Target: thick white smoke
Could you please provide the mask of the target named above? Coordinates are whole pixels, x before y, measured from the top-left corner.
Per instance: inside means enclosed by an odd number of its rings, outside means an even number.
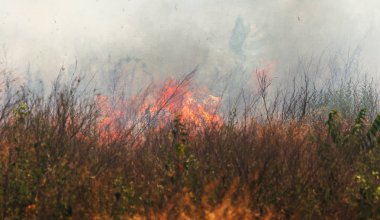
[[[158,1],[138,0],[67,0],[63,1],[37,0],[0,0],[0,26],[1,64],[14,69],[22,75],[28,68],[34,77],[50,80],[56,76],[61,66],[70,67],[77,60],[82,70],[91,73],[102,73],[115,72],[116,64],[126,72],[137,67],[137,76],[144,74],[150,79],[162,79],[163,77],[191,71],[195,66],[199,66],[199,81],[213,82],[218,76],[220,80],[232,79],[224,76],[233,74],[234,81],[244,81],[255,68],[275,62],[279,78],[300,57],[341,50],[343,54],[359,45],[362,50],[361,57],[363,63],[370,72],[376,72],[380,50],[380,2],[376,0],[321,0],[317,1],[299,0],[217,0],[162,0]],[[212,81],[206,76],[213,76]]]

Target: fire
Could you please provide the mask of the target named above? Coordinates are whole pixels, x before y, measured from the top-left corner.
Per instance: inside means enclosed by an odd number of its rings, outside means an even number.
[[[122,111],[112,108],[107,96],[97,95],[96,100],[101,115],[100,120],[97,125],[97,129],[100,135],[100,140],[106,140],[111,138],[113,139],[118,138],[119,133],[117,128],[118,120],[122,115]]]
[[[181,84],[176,82],[173,80],[169,80],[164,83],[164,85],[155,98],[153,103],[151,102],[144,108],[149,117],[154,118],[160,124],[164,123],[168,120],[173,120],[175,116],[181,120],[181,121],[189,123],[199,127],[205,126],[209,126],[222,123],[222,121],[218,115],[217,112],[220,102],[220,98],[215,96],[210,95],[199,89],[195,90],[190,87],[190,83],[186,82]]]
[[[166,125],[168,121],[172,121],[177,118],[184,122],[200,128],[210,126],[221,125],[222,121],[217,113],[221,99],[215,96],[209,95],[206,90],[196,89],[191,88],[191,80],[186,80],[181,82],[177,82],[173,79],[169,79],[158,89],[154,90],[149,94],[145,93],[136,95],[128,100],[116,100],[116,106],[111,105],[108,96],[99,95],[96,100],[100,111],[100,119],[98,123],[98,129],[101,140],[116,139],[120,138],[120,133],[121,129],[134,129],[150,127],[160,128]]]
[[[260,80],[265,80],[270,81],[274,78],[273,77],[272,75],[276,68],[276,61],[272,61],[265,64],[264,67],[256,69],[256,71],[252,74],[252,78],[253,86],[257,87],[258,86],[264,82],[260,82]]]

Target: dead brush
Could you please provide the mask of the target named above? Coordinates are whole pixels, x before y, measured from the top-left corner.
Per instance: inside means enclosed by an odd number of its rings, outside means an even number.
[[[151,209],[146,216],[136,215],[131,217],[127,216],[124,219],[179,219],[183,220],[198,219],[214,220],[221,219],[271,219],[275,217],[275,215],[271,208],[268,207],[264,209],[256,211],[252,211],[249,204],[250,204],[249,197],[243,193],[236,196],[238,189],[239,179],[235,179],[228,188],[221,200],[211,205],[209,200],[216,189],[220,181],[217,180],[210,183],[204,187],[204,192],[200,201],[196,201],[192,192],[185,188],[183,189],[181,193],[176,196],[174,200],[168,203],[162,211],[159,211]]]
[[[266,106],[257,106],[258,112],[239,112],[238,108],[232,110],[229,118],[220,124],[198,128],[193,124],[173,118],[165,120],[163,126],[155,126],[151,118],[139,115],[135,122],[133,116],[142,106],[133,106],[124,116],[125,121],[131,120],[131,124],[122,124],[123,120],[111,130],[117,134],[104,141],[98,127],[103,118],[93,93],[84,93],[78,84],[57,81],[50,94],[36,94],[25,91],[1,104],[0,127],[0,188],[0,211],[2,219],[210,219],[251,219],[260,218],[289,219],[293,218],[306,219],[340,218],[344,219],[360,216],[369,218],[378,215],[378,174],[380,170],[378,155],[380,119],[376,116],[374,123],[368,125],[365,112],[361,110],[353,125],[352,119],[336,117],[338,113],[313,118],[312,113],[317,111],[310,103],[317,98],[314,90],[302,93],[312,85],[306,80],[303,88],[293,94],[282,107],[288,112],[281,114],[280,102],[271,103],[271,93],[266,93],[268,82],[264,80],[262,94],[259,98]],[[133,105],[145,103],[133,100]],[[247,102],[247,109],[255,109]],[[278,95],[273,96],[278,101]]]

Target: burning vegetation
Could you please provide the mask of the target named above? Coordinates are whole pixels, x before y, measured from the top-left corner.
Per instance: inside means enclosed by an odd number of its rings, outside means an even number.
[[[0,213],[2,219],[231,219],[376,218],[380,212],[379,147],[378,135],[380,124],[378,93],[372,81],[345,80],[339,86],[328,84],[318,88],[307,73],[296,79],[283,90],[271,90],[272,80],[267,69],[255,71],[256,88],[249,91],[242,91],[227,111],[222,99],[192,82],[193,72],[180,79],[169,79],[159,85],[151,85],[145,90],[133,96],[99,94],[88,89],[78,77],[68,83],[57,78],[49,94],[34,91],[26,87],[15,90],[11,80],[3,84],[0,113]]]
[[[221,103],[221,98],[207,93],[207,89],[193,88],[191,76],[196,72],[192,72],[184,77],[181,81],[170,79],[166,81],[160,86],[153,88],[149,87],[151,91],[138,94],[128,100],[117,98],[112,101],[106,96],[102,95],[97,95],[96,102],[100,112],[100,119],[98,126],[102,139],[113,139],[118,137],[120,126],[122,124],[124,128],[131,131],[136,128],[145,129],[149,127],[158,130],[166,126],[171,121],[178,120],[196,129],[218,126],[222,126],[223,122],[219,115],[219,107]],[[127,113],[131,111],[130,106],[134,106],[133,114],[126,117]],[[138,103],[137,100],[144,100]]]

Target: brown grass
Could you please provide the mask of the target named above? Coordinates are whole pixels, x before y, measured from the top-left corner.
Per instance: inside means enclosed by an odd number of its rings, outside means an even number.
[[[378,172],[380,168],[377,146],[370,151],[363,150],[357,140],[334,142],[330,136],[324,119],[304,113],[300,119],[284,119],[273,114],[262,117],[249,116],[236,122],[227,117],[223,125],[197,128],[192,124],[174,118],[158,129],[140,120],[135,127],[118,126],[118,138],[102,139],[98,129],[99,113],[93,94],[81,96],[80,86],[56,84],[50,96],[44,98],[39,94],[24,92],[12,97],[12,105],[4,106],[3,111],[9,115],[0,119],[0,172],[0,211],[2,219],[323,219],[372,218],[379,214]],[[352,123],[348,119],[336,131],[346,137]],[[275,112],[268,105],[264,112]]]

